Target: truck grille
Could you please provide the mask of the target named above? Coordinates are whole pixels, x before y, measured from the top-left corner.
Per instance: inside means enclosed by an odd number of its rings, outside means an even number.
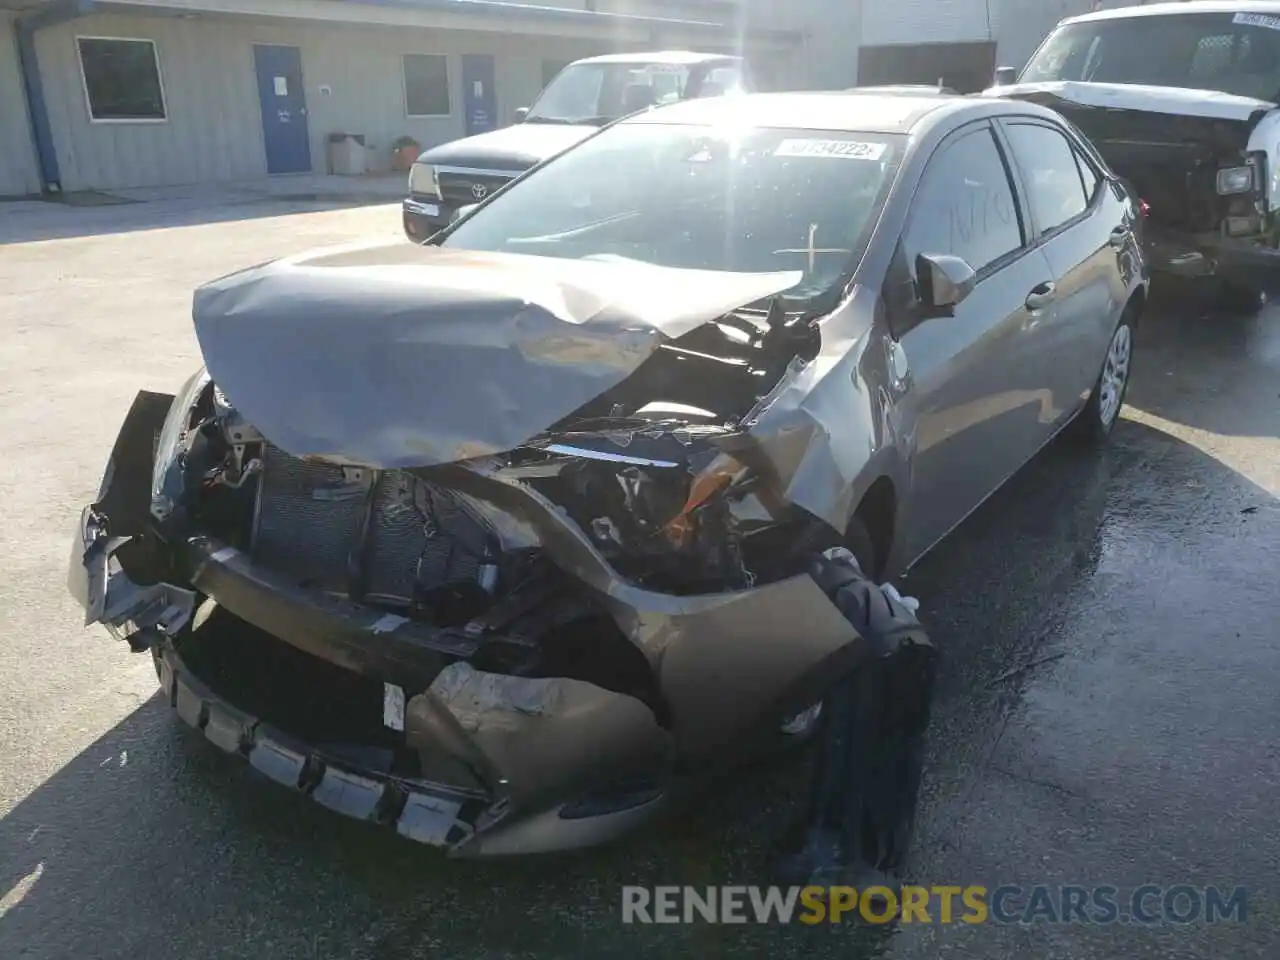
[[[423,591],[449,582],[475,579],[491,531],[449,490],[426,482],[404,471],[378,471],[372,490],[336,465],[298,459],[267,443],[262,450],[263,469],[258,490],[251,553],[266,567],[287,575],[299,583],[337,593],[349,594],[352,583],[352,558],[358,556],[363,564],[364,596],[369,600],[408,605]],[[361,530],[368,515],[368,526],[361,550]]]
[[[513,171],[509,174],[454,173],[444,172],[438,173],[441,196],[445,202],[459,206],[477,203],[510,182],[518,173]],[[476,197],[473,191],[476,186],[484,188],[485,194],[481,197]]]

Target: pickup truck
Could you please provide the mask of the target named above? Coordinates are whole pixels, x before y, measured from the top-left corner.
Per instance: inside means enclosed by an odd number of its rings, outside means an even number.
[[[741,57],[683,51],[604,55],[577,61],[560,70],[531,107],[518,109],[514,125],[432,147],[421,154],[411,169],[407,196],[402,205],[404,232],[410,240],[420,243],[451,222],[461,208],[477,204],[538,163],[555,156],[619,117],[667,102],[746,91],[753,85]]]
[[[1053,108],[1082,130],[1118,174],[1130,182],[1145,204],[1147,258],[1152,271],[1210,278],[1226,307],[1249,311],[1280,286],[1280,51],[1280,0],[1190,0],[1107,10],[1065,19],[1052,31],[1015,78],[1006,67],[997,72],[997,84],[983,94],[1029,100]]]

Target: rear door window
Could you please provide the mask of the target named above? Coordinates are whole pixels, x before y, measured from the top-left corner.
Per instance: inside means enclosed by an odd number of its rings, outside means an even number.
[[[1049,232],[1062,226],[1085,212],[1089,202],[1076,152],[1065,135],[1059,131],[1041,124],[1018,122],[1005,124],[1005,131],[1027,187],[1028,201],[1034,221],[1041,232]]]
[[[917,254],[950,254],[961,258],[979,273],[1024,246],[1024,238],[1015,198],[1004,162],[990,127],[983,124],[946,143],[931,159],[922,179],[904,241],[905,250],[912,263]]]

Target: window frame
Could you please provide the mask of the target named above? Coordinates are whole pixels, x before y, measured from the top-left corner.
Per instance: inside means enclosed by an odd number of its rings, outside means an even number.
[[[169,123],[170,119],[158,43],[152,38],[100,35],[82,35],[78,34],[74,37],[78,64],[80,68],[81,85],[87,114],[90,124],[139,124],[152,125]],[[110,41],[147,44],[151,47],[163,117],[95,117],[87,79],[81,43],[85,41]]]
[[[402,81],[402,90],[405,118],[411,120],[434,119],[447,119],[454,116],[453,89],[453,72],[450,55],[442,53],[406,52],[400,54]],[[435,57],[443,60],[445,65],[446,100],[448,107],[447,113],[414,114],[410,112],[410,103],[407,70],[407,61],[409,57]]]
[[[1086,186],[1085,192],[1086,198],[1086,212],[1092,207],[1106,179],[1094,166],[1088,158],[1077,148],[1075,144],[1071,142],[1071,149],[1075,156],[1077,168],[1081,178],[1082,186]],[[1094,177],[1094,186],[1092,191],[1088,191],[1084,178],[1086,170]]]
[[[1045,118],[1026,115],[1007,115],[994,119],[1002,140],[1007,146],[1007,159],[1012,165],[1024,198],[1025,209],[1032,233],[1028,240],[1028,249],[1033,249],[1084,221],[1095,212],[1103,195],[1102,184],[1112,179],[1093,162],[1087,151],[1082,148],[1070,130]],[[1030,201],[1030,192],[1024,176],[1024,171],[1007,136],[1007,128],[1019,125],[1039,126],[1057,133],[1064,138],[1075,161],[1077,174],[1083,194],[1084,182],[1079,167],[1082,161],[1087,161],[1099,180],[1092,195],[1086,195],[1086,205],[1078,214],[1046,230],[1040,224]]]
[[[1018,246],[979,268],[975,268],[975,285],[1017,260],[1032,248],[1033,234],[1020,175],[1012,164],[1008,146],[995,123],[989,117],[967,123],[948,133],[929,155],[916,182],[911,205],[899,235],[898,245],[913,283],[917,280],[914,260],[909,260],[907,240],[921,207],[920,188],[925,182],[935,161],[947,150],[966,136],[985,131],[991,139],[1001,163],[1013,200],[1020,238]]]

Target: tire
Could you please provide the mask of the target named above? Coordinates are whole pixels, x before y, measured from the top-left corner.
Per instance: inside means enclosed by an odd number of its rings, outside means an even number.
[[[843,544],[853,555],[862,571],[870,578],[878,573],[876,551],[868,529],[862,521],[855,516],[850,522]],[[780,729],[782,736],[794,743],[807,743],[812,737],[815,731],[823,709],[822,701],[818,701],[809,707],[786,719]]]
[[[1117,421],[1127,393],[1132,367],[1133,339],[1137,310],[1131,306],[1125,310],[1113,333],[1102,368],[1086,403],[1073,425],[1077,437],[1087,444],[1102,445],[1108,441]]]
[[[887,597],[879,586],[853,571],[847,560],[821,559],[815,577],[830,599],[866,641],[868,657],[833,687],[825,701],[806,818],[800,841],[784,858],[780,873],[791,883],[847,883],[852,870],[860,879],[856,885],[887,883],[887,876],[901,868],[912,839],[924,763],[925,738],[930,719],[937,668],[937,652],[914,614],[905,605]]]
[[[914,833],[915,815],[923,769],[925,735],[930,721],[938,653],[911,612],[866,601],[866,581],[845,583],[831,594],[833,603],[868,640],[879,649],[879,654],[859,667],[852,710],[853,730],[876,731],[865,739],[864,758],[868,780],[875,786],[867,791],[867,813],[883,823],[894,822],[892,833],[882,839],[881,858],[873,865],[880,871],[898,870]],[[879,588],[872,585],[872,599],[879,600]]]

